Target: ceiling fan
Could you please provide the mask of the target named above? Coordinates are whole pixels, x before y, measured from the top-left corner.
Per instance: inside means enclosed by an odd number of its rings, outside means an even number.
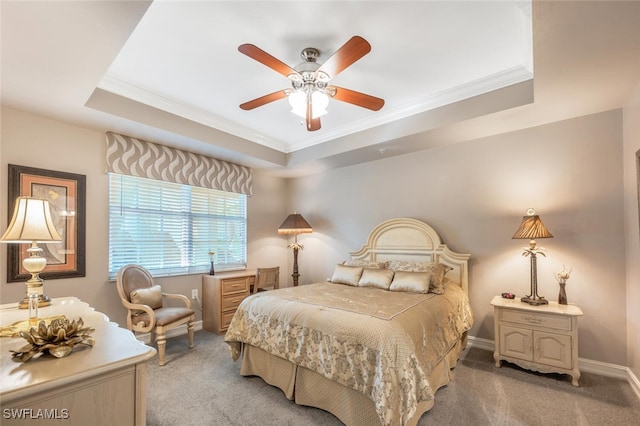
[[[314,131],[321,128],[320,117],[326,113],[326,106],[331,98],[375,111],[380,110],[384,104],[383,99],[348,89],[327,84],[334,77],[371,51],[371,46],[365,39],[359,36],[354,36],[341,47],[328,59],[322,65],[316,62],[320,52],[314,48],[306,48],[302,50],[301,55],[304,61],[292,68],[256,46],[252,44],[243,44],[238,47],[239,51],[244,54],[281,74],[291,80],[292,88],[277,91],[241,104],[240,108],[244,110],[251,110],[277,100],[288,97],[293,112],[306,120],[306,127],[308,131]]]

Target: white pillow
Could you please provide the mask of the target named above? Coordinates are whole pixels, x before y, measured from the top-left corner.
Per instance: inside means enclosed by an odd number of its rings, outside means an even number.
[[[393,280],[389,288],[392,291],[403,291],[417,293],[428,293],[431,281],[432,272],[428,271],[420,272],[396,271],[394,275]]]
[[[345,284],[355,286],[357,286],[360,278],[363,272],[363,267],[348,266],[344,265],[338,264],[335,268],[334,272],[330,281],[334,283]]]
[[[358,283],[358,286],[363,287],[373,287],[388,290],[394,275],[394,271],[387,269],[372,269],[366,268],[363,272],[361,277]]]

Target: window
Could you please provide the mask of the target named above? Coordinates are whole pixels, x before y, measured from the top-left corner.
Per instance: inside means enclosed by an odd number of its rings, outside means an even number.
[[[209,251],[215,252],[214,260],[216,271],[246,268],[246,195],[125,175],[109,173],[109,278],[114,280],[120,267],[130,263],[141,264],[155,276],[164,276],[208,272],[210,267]]]

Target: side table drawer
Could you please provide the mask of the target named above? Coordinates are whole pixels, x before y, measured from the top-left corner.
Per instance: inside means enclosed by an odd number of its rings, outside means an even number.
[[[224,279],[221,281],[222,293],[223,295],[244,292],[249,290],[248,280],[245,276],[240,278],[236,278]]]
[[[235,311],[239,305],[249,294],[245,292],[243,293],[231,295],[223,296],[221,306],[222,311],[226,311],[231,310]]]
[[[549,314],[529,312],[521,310],[501,309],[500,312],[500,320],[516,323],[534,325],[562,330],[571,331],[572,327],[571,317],[567,316],[561,316]]]

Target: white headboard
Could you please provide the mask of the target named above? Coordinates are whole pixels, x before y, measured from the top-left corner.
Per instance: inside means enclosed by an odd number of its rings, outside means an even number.
[[[440,237],[433,228],[421,221],[409,218],[396,218],[382,222],[372,230],[365,245],[359,250],[350,253],[352,259],[368,260],[381,262],[392,260],[417,261],[422,262],[429,261],[442,263],[454,268],[447,273],[446,277],[460,285],[467,294],[468,292],[468,260],[471,255],[452,252],[442,241]]]

